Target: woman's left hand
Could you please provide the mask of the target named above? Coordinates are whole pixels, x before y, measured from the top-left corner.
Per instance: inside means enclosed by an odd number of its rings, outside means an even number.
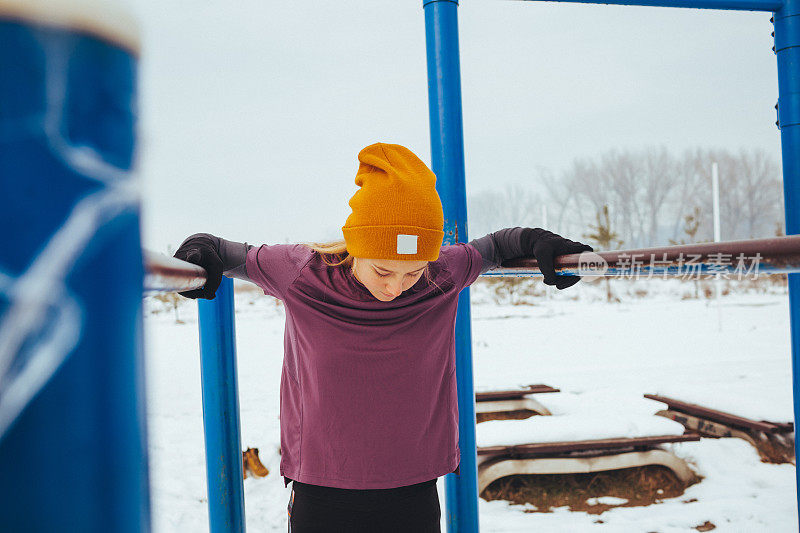
[[[532,252],[544,277],[544,284],[554,286],[561,291],[575,284],[580,280],[580,276],[574,276],[556,275],[553,261],[556,256],[579,253],[594,250],[591,246],[567,239],[549,231],[539,228],[534,228],[536,235]]]

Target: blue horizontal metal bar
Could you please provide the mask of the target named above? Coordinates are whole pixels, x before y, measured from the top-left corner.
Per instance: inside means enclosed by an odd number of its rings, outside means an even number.
[[[784,2],[777,0],[670,0],[608,1],[604,2],[588,0],[547,0],[564,2],[638,6],[665,7],[707,9],[732,10],[755,11],[777,11],[783,6]],[[526,1],[539,1],[537,0],[523,0]]]

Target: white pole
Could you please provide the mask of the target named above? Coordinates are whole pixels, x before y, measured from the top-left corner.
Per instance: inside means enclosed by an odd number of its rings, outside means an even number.
[[[542,205],[542,226],[540,226],[544,229],[547,229],[547,209],[546,205]],[[550,301],[550,291],[549,291],[547,286],[545,284],[545,291],[546,301]]]
[[[712,183],[713,205],[714,242],[721,242],[720,232],[719,198],[719,186],[718,165],[715,161],[712,165]]]
[[[718,166],[717,162],[712,162],[712,183],[713,205],[714,242],[720,242],[721,238],[719,203],[719,185]],[[718,314],[718,331],[722,330],[721,294],[721,276],[717,273],[715,281],[715,292]]]

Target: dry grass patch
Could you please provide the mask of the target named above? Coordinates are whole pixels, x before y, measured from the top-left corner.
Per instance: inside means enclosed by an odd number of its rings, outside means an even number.
[[[792,441],[781,442],[775,439],[760,439],[755,435],[756,442],[758,442],[757,451],[758,451],[762,462],[776,464],[792,463],[794,459],[794,446]]]
[[[572,511],[580,511],[592,514],[598,514],[615,507],[645,506],[682,495],[688,486],[701,480],[698,478],[688,485],[676,477],[672,471],[656,464],[604,472],[582,474],[548,474],[534,475],[528,474],[509,476],[496,480],[487,487],[480,496],[487,500],[507,500],[514,504],[532,504],[537,509],[524,512],[550,512],[553,507],[567,507]],[[627,503],[613,504],[597,503],[591,506],[586,500],[608,496],[625,499]]]

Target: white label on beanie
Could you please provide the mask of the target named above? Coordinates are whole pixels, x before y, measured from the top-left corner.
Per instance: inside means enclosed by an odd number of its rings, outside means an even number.
[[[417,245],[418,235],[397,234],[397,254],[417,254]]]

